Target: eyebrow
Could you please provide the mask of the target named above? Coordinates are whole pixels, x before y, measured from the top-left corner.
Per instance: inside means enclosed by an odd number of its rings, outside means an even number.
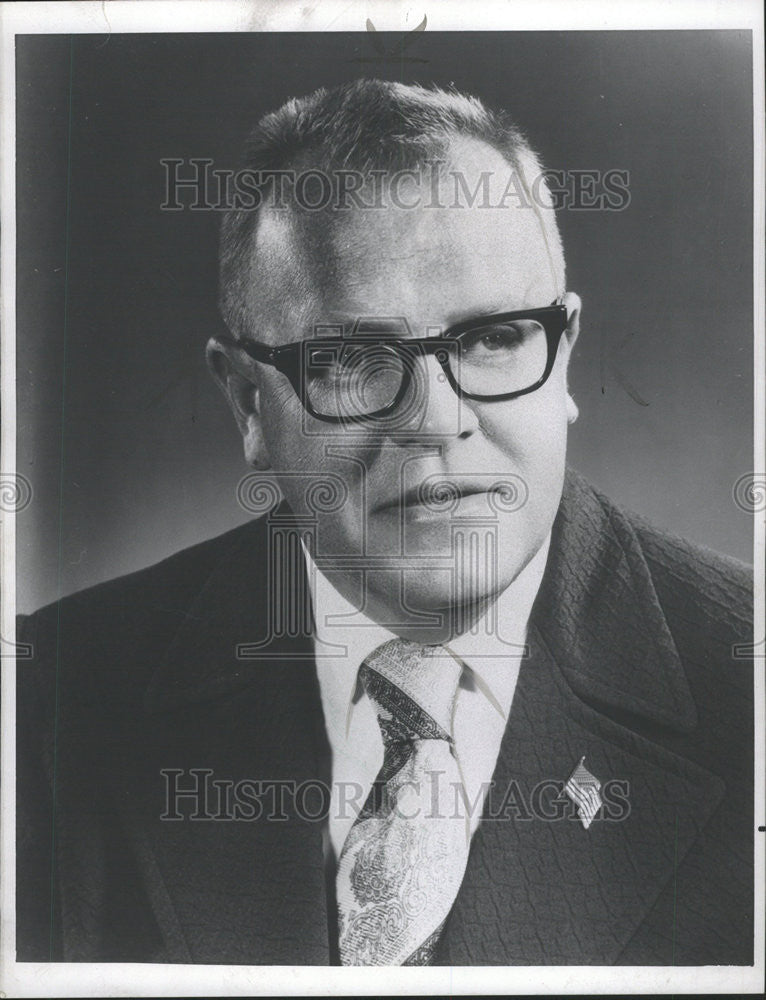
[[[403,316],[387,315],[389,316],[378,316],[362,313],[352,313],[344,311],[339,311],[331,310],[326,313],[323,321],[330,325],[337,324],[350,325],[362,321],[365,325],[371,325],[375,324],[383,326],[390,326],[400,324],[407,321]]]
[[[412,328],[407,318],[403,316],[378,317],[351,314],[353,313],[330,310],[321,322],[314,321],[306,327],[312,331],[319,327],[336,327],[349,328],[356,326],[358,330],[368,333],[387,333],[401,331],[412,332]],[[511,311],[507,306],[495,302],[491,304],[461,311],[446,318],[443,323],[432,322],[426,325],[433,327],[439,327],[445,330],[462,322]]]
[[[499,303],[493,303],[485,307],[478,307],[460,314],[449,321],[448,326],[452,326],[464,321],[485,316],[495,315],[504,312],[512,311]]]

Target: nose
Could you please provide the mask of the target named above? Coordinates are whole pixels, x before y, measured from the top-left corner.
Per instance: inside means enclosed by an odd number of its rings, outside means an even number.
[[[411,440],[428,437],[469,438],[478,428],[478,419],[472,407],[454,391],[440,363],[433,355],[416,360],[412,381],[413,407],[408,407],[409,415],[405,429]]]

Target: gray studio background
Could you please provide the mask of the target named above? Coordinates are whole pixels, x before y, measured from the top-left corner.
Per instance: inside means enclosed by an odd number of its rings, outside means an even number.
[[[366,34],[26,36],[18,39],[18,470],[30,479],[34,499],[18,517],[18,609],[26,612],[69,592],[138,568],[248,519],[236,500],[237,481],[247,472],[233,421],[205,369],[203,347],[216,322],[216,212],[163,212],[163,158],[211,157],[220,167],[237,167],[242,138],[256,118],[291,96],[362,75],[455,86],[508,109],[552,169],[628,169],[632,203],[623,212],[563,211],[558,215],[567,253],[568,285],[584,299],[583,328],[571,368],[571,384],[581,415],[570,436],[570,461],[613,498],[689,539],[750,561],[752,519],[732,502],[732,485],[752,468],[752,93],[749,32],[425,33],[396,55],[400,35],[379,36],[390,55],[380,54]]]

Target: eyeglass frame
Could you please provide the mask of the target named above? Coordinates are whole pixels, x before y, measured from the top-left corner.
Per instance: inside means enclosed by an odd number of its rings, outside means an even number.
[[[251,340],[239,340],[227,334],[219,334],[217,339],[224,345],[242,350],[251,360],[274,367],[287,378],[305,411],[317,420],[333,424],[364,423],[377,420],[395,411],[404,398],[412,380],[412,369],[404,365],[400,389],[392,402],[372,413],[345,416],[321,414],[315,410],[307,392],[303,393],[303,360],[306,349],[334,345],[382,343],[409,358],[435,356],[457,398],[482,402],[497,402],[510,400],[536,391],[547,381],[554,367],[560,341],[568,323],[567,308],[558,300],[546,307],[497,313],[461,321],[449,327],[440,335],[427,338],[399,338],[382,336],[376,341],[369,335],[362,336],[309,338],[274,347]],[[547,348],[546,366],[540,378],[529,387],[502,394],[487,395],[470,393],[462,389],[450,367],[449,351],[443,350],[445,342],[456,341],[458,337],[475,329],[520,319],[528,319],[538,321],[545,332]]]

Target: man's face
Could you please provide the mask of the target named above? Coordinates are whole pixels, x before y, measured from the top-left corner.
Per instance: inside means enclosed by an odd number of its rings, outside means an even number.
[[[284,375],[269,366],[259,365],[257,410],[244,437],[256,432],[263,462],[279,476],[284,495],[296,514],[312,513],[311,486],[324,478],[341,477],[349,496],[339,510],[318,516],[316,554],[320,557],[365,556],[369,561],[363,588],[359,571],[327,572],[335,586],[381,621],[400,621],[405,611],[441,610],[491,596],[507,587],[540,548],[552,525],[563,485],[567,420],[566,372],[573,332],[563,335],[553,371],[541,389],[511,400],[484,402],[457,399],[434,356],[417,360],[414,388],[419,403],[388,430],[372,424],[344,429],[309,417]],[[491,313],[549,306],[559,294],[538,215],[511,197],[502,208],[452,207],[456,182],[448,175],[442,182],[444,208],[425,207],[422,187],[417,208],[348,209],[329,219],[322,212],[297,216],[272,210],[260,220],[254,297],[262,322],[252,338],[279,346],[316,335],[316,324],[351,324],[359,318],[406,317],[411,338],[434,336],[456,322]],[[481,171],[490,171],[490,204],[497,204],[506,188],[510,168],[497,152],[479,143],[465,141],[455,153],[453,169],[461,171],[470,192],[479,184]],[[414,491],[425,482],[451,481],[459,496],[457,505],[435,510],[420,501]],[[516,499],[504,508],[488,490],[498,482],[508,483]],[[416,201],[415,190],[401,187],[401,200]]]

